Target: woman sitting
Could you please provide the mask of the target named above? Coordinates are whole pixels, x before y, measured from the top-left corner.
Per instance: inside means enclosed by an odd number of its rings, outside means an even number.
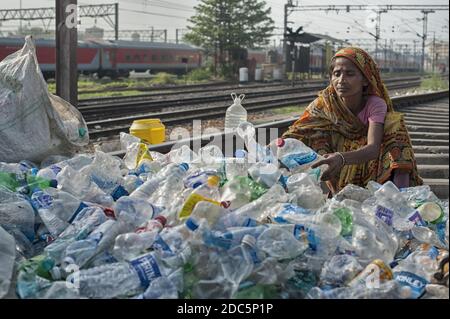
[[[372,180],[382,184],[390,180],[400,188],[422,185],[422,180],[418,175],[416,162],[409,135],[404,122],[403,114],[394,111],[392,103],[386,88],[381,80],[380,73],[373,59],[362,49],[351,47],[342,49],[333,57],[330,69],[331,83],[326,89],[320,92],[318,98],[309,105],[300,119],[295,122],[282,137],[287,138],[297,138],[326,158],[315,164],[313,168],[327,163],[330,167],[323,173],[322,180],[326,181],[332,193],[338,192],[348,184],[352,184],[364,187],[368,182]]]

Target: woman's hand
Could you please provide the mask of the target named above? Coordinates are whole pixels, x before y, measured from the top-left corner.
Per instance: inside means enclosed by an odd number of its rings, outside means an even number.
[[[312,165],[311,168],[316,168],[322,165],[327,164],[329,168],[325,170],[321,178],[322,181],[326,181],[330,180],[334,177],[338,176],[341,170],[344,165],[344,160],[342,156],[337,153],[333,153],[329,154],[326,154],[323,156],[325,159],[319,161]]]

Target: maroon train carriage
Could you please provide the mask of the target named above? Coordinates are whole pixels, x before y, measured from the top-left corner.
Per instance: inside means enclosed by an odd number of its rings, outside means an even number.
[[[87,41],[78,41],[77,57],[78,61],[78,72],[85,74],[90,74],[97,73],[101,77],[106,75],[113,77],[120,75],[127,75],[131,70],[140,71],[151,70],[152,73],[163,71],[171,72],[179,74],[186,72],[186,69],[191,70],[201,67],[202,61],[201,50],[185,44],[158,43],[146,42],[120,41],[99,41],[89,40]],[[55,61],[56,53],[54,40],[42,39],[35,39],[37,58],[45,78],[54,77],[55,71]],[[0,61],[12,53],[22,48],[24,42],[24,38],[0,38]]]
[[[99,46],[92,43],[79,41],[77,50],[78,66],[78,71],[85,73],[93,73],[98,71],[100,67],[100,63]],[[55,47],[55,41],[46,39],[36,39],[35,41],[37,58],[42,72],[46,78],[53,77],[55,72],[55,58],[56,54]],[[24,38],[7,37],[9,38],[0,38],[0,61],[9,55],[21,49],[25,42]]]

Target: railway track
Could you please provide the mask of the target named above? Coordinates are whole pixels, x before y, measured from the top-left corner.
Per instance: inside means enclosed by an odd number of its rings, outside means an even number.
[[[248,90],[253,91],[258,89],[262,89],[293,88],[291,83],[282,82],[278,83],[266,83],[260,84],[256,83],[252,83],[241,85],[234,84],[218,85],[211,84],[203,87],[200,85],[191,85],[194,87],[183,87],[175,89],[166,88],[164,91],[156,90],[152,90],[155,92],[132,96],[109,97],[82,99],[78,102],[78,107],[82,109],[85,108],[111,104],[119,105],[132,102],[150,101],[167,97],[175,97],[180,94],[184,99],[187,94],[197,94],[199,95],[217,92],[232,91],[238,90],[244,93]],[[295,82],[294,88],[322,87],[328,84],[328,80],[307,80],[305,81],[299,81]],[[409,77],[398,77],[385,79],[386,82],[390,83],[421,80],[420,76],[411,76]]]
[[[419,172],[425,184],[430,186],[434,193],[441,199],[449,199],[449,130],[448,126],[449,122],[449,91],[445,90],[437,92],[417,95],[409,95],[392,98],[396,110],[404,113],[406,122],[411,138],[418,165]],[[193,139],[177,141],[172,141],[157,145],[152,145],[150,150],[162,153],[168,153],[173,147],[181,145],[187,145],[191,147],[198,145],[204,146],[212,142],[221,141],[223,146],[226,140],[232,139],[236,141],[237,137],[233,134],[220,134],[204,136]],[[267,123],[255,126],[258,134],[264,134],[265,140],[261,140],[261,136],[257,137],[260,143],[266,143],[270,142],[270,138],[269,129],[276,129],[279,137],[298,117],[292,117],[285,120]],[[124,151],[109,153],[121,157],[124,155]]]
[[[161,119],[165,125],[171,125],[185,123],[194,120],[203,120],[223,117],[229,104],[219,104],[213,105],[209,103],[217,102],[217,97],[202,97],[200,98],[191,98],[179,101],[184,106],[191,106],[190,109],[160,111],[166,106],[166,101],[153,102],[152,104],[142,104],[134,105],[132,111],[133,115],[128,115],[128,107],[126,109],[119,108],[128,116],[119,116],[118,109],[109,113],[109,119],[98,119],[83,113],[83,115],[87,121],[89,131],[92,139],[116,135],[123,131],[127,131],[134,120],[142,119],[151,117]],[[272,92],[260,92],[248,94],[245,106],[248,112],[255,112],[288,106],[306,104],[313,100],[317,95],[318,87],[308,92],[299,92],[298,88],[284,90]],[[397,89],[416,87],[421,83],[417,81],[386,84],[390,90]],[[220,102],[229,100],[229,95],[220,96]],[[207,106],[202,106],[202,104],[207,104]],[[176,106],[171,104],[172,107]]]

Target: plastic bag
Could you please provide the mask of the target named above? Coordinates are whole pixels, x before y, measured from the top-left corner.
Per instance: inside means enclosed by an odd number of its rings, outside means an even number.
[[[0,161],[9,162],[17,162],[24,159],[39,162],[51,155],[73,154],[79,147],[87,145],[89,141],[87,126],[80,112],[73,106],[61,98],[49,93],[46,83],[39,68],[34,45],[32,39],[28,36],[22,49],[10,55],[0,62],[0,111],[2,115],[0,119]]]

